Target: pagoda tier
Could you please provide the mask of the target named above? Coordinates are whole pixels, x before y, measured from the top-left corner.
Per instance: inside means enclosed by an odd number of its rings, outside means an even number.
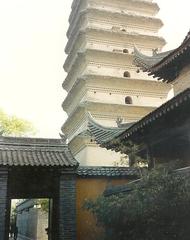
[[[110,150],[110,151],[107,150],[99,147],[93,140],[91,136],[90,136],[88,132],[84,131],[84,132],[73,138],[70,142],[69,146],[75,158],[80,160],[80,165],[85,166],[83,165],[92,166],[112,166],[119,163],[119,162],[125,160],[123,161],[127,162],[127,160],[126,156],[115,152]]]
[[[147,35],[157,35],[158,30],[163,26],[162,22],[160,19],[153,17],[149,17],[135,14],[127,13],[111,12],[104,9],[90,8],[89,8],[80,13],[79,17],[76,20],[74,25],[70,25],[70,26],[67,32],[67,38],[71,38],[78,33],[77,32],[88,27],[97,27],[101,29],[105,29],[109,30],[115,28],[121,29],[123,32],[127,32],[134,31],[132,32],[142,33],[146,32]]]
[[[132,104],[146,107],[147,106],[152,106],[157,107],[166,101],[168,96],[168,92],[171,88],[171,86],[167,84],[160,82],[155,81],[143,80],[129,78],[125,79],[125,78],[114,77],[94,75],[87,75],[77,79],[75,84],[69,92],[67,96],[62,105],[63,108],[67,113],[69,115],[77,108],[79,103],[89,101],[100,102],[110,104],[117,104],[126,105],[125,101],[126,97],[130,97],[132,101]],[[147,81],[149,81],[148,88],[147,85]],[[73,101],[73,96],[76,98]]]
[[[116,126],[117,124],[116,122],[118,117],[121,117],[125,123],[129,122],[133,122],[137,121],[147,114],[155,109],[155,107],[151,107],[145,106],[147,107],[136,105],[131,105],[111,104],[99,102],[96,102],[86,101],[79,104],[78,105],[77,109],[71,114],[64,124],[62,128],[62,130],[66,135],[69,141],[70,141],[76,136],[84,131],[88,129],[88,113],[90,113],[93,117],[95,119],[101,124],[105,126]]]
[[[69,70],[76,59],[79,52],[84,52],[86,49],[99,50],[106,52],[110,52],[122,54],[120,53],[126,53],[133,54],[134,50],[134,45],[140,49],[145,54],[152,55],[152,49],[158,48],[161,49],[165,43],[164,39],[157,37],[153,36],[149,36],[137,34],[125,34],[115,31],[101,31],[97,29],[88,29],[88,30],[79,34],[77,38],[77,41],[73,40],[68,46],[67,50],[69,54],[65,62],[64,67],[65,71],[69,71]],[[117,42],[118,35],[121,37]]]
[[[109,1],[111,0],[105,0],[97,2],[97,0],[85,1],[87,0],[79,0],[72,6],[72,11],[69,18],[69,22],[72,26],[76,18],[76,15],[84,10],[88,8],[93,8],[106,9],[111,11],[122,12],[130,12],[147,16],[153,16],[158,13],[159,9],[157,3],[153,3],[149,1],[145,1],[129,0],[128,1],[124,0],[115,0]]]
[[[130,53],[124,54],[116,51],[110,52],[99,50],[92,49],[88,49],[83,52],[79,52],[75,60],[69,69],[68,74],[63,83],[63,88],[69,92],[72,88],[75,83],[76,83],[77,79],[85,75],[101,75],[105,76],[106,75],[112,77],[117,77],[126,79],[128,78],[143,79],[145,78],[150,80],[154,79],[152,77],[148,77],[147,74],[138,71],[137,67],[133,65],[133,58],[134,60],[133,54],[128,54]]]
[[[64,69],[68,73],[63,85],[68,94],[62,106],[69,116],[62,128],[63,133],[67,136],[70,147],[76,158],[82,165],[113,165],[115,161],[120,161],[123,156],[119,154],[108,152],[98,147],[93,141],[88,131],[88,117],[90,113],[95,120],[100,124],[111,127],[118,126],[116,122],[118,118],[122,119],[124,123],[129,123],[137,121],[163,103],[167,100],[169,91],[171,87],[163,83],[157,82],[143,72],[139,72],[138,68],[133,64],[134,58],[134,46],[136,46],[145,54],[152,55],[152,50],[158,48],[159,52],[165,44],[165,40],[157,35],[158,31],[162,26],[162,21],[154,16],[159,10],[158,5],[150,0],[100,0],[78,0],[73,2],[71,14],[69,20],[70,26],[67,32],[68,40],[65,50],[68,56],[64,64]]]
[[[105,56],[106,54],[113,57],[114,55],[114,58],[117,53],[120,58],[128,58],[125,56],[133,55],[134,51],[134,44],[140,48],[141,48],[143,52],[147,54],[152,55],[152,49],[154,49],[156,45],[154,42],[154,46],[149,39],[145,40],[150,44],[148,45],[147,43],[143,45],[143,42],[138,41],[138,36],[136,41],[130,44],[130,41],[127,45],[125,42],[122,47],[122,43],[120,43],[120,47],[118,42],[117,45],[112,42],[109,43],[110,44],[109,46],[107,41],[103,40],[106,41],[104,43],[96,37],[96,41],[92,39],[91,40],[88,38],[82,41],[81,46],[79,42],[74,46],[72,51],[68,56],[65,62],[64,67],[65,71],[69,72],[72,66],[75,62],[79,54],[84,52],[88,50],[88,52],[93,51],[92,54],[100,54]],[[160,40],[160,44],[161,46],[161,42]],[[163,46],[163,41],[162,44]],[[102,53],[99,52],[101,51]]]
[[[155,48],[162,49],[162,47],[166,44],[165,40],[161,37],[152,35],[148,35],[140,33],[130,32],[124,32],[120,29],[114,28],[110,30],[101,29],[97,28],[90,28],[88,27],[84,30],[82,30],[77,33],[74,37],[69,39],[65,49],[66,53],[70,55],[68,57],[75,55],[77,51],[87,48],[100,48],[104,50],[109,50],[118,49],[122,50],[126,48],[129,48],[129,50],[133,51],[134,47],[134,43],[138,48],[139,49],[147,50],[149,51]]]

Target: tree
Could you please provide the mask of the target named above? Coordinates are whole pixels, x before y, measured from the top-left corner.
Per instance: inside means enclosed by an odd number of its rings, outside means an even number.
[[[19,136],[17,137],[32,135],[35,133],[34,129],[31,123],[23,119],[17,117],[13,115],[14,116],[11,116],[7,114],[2,110],[0,108],[0,135],[5,136]]]
[[[138,183],[139,184],[132,185],[132,191],[126,194],[115,195],[108,197],[100,197],[95,202],[91,201],[87,202],[85,207],[89,210],[96,216],[98,224],[106,228],[104,240],[114,240],[118,239],[123,240],[127,239],[134,240],[158,240],[163,239],[168,240],[181,239],[185,240],[189,239],[190,231],[189,225],[190,219],[190,180],[189,175],[172,173],[167,169],[163,169],[161,170],[153,170]]]
[[[41,206],[42,211],[48,213],[49,211],[49,199],[38,199],[37,203]]]

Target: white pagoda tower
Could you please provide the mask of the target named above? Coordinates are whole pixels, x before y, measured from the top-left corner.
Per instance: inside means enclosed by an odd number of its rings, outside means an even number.
[[[106,150],[97,146],[90,136],[88,129],[88,120],[89,112],[96,122],[102,125],[113,127],[117,126],[117,118],[123,119],[123,123],[135,122],[166,101],[170,87],[166,84],[158,82],[151,78],[147,78],[147,74],[140,72],[133,64],[133,53],[135,45],[142,52],[149,55],[156,54],[156,51],[160,52],[165,43],[164,39],[158,36],[158,31],[163,25],[161,20],[155,17],[159,10],[158,5],[150,0],[73,0],[72,9],[69,19],[70,26],[67,32],[68,41],[65,50],[68,55],[64,65],[64,70],[68,73],[62,87],[69,93],[63,103],[63,109],[68,113],[68,118],[62,128],[63,133],[67,136],[71,150],[81,165],[96,166],[110,166],[124,158],[118,153]]]

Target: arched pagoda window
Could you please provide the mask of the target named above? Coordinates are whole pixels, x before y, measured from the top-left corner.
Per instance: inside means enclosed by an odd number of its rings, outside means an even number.
[[[132,104],[132,98],[130,96],[126,96],[128,97],[125,97],[125,104]]]
[[[130,78],[131,76],[129,72],[127,71],[125,71],[123,75],[125,77],[126,77]]]
[[[128,49],[123,49],[123,53],[129,53]]]

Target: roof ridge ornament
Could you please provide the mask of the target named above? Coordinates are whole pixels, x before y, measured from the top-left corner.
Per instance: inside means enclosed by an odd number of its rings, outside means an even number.
[[[117,117],[116,122],[118,127],[121,127],[123,122],[123,118],[121,117]]]
[[[154,48],[156,49],[152,49],[152,56],[154,56],[158,55],[158,48]]]
[[[66,134],[62,133],[59,133],[59,134],[61,138],[61,142],[65,144],[67,144],[67,138]]]

